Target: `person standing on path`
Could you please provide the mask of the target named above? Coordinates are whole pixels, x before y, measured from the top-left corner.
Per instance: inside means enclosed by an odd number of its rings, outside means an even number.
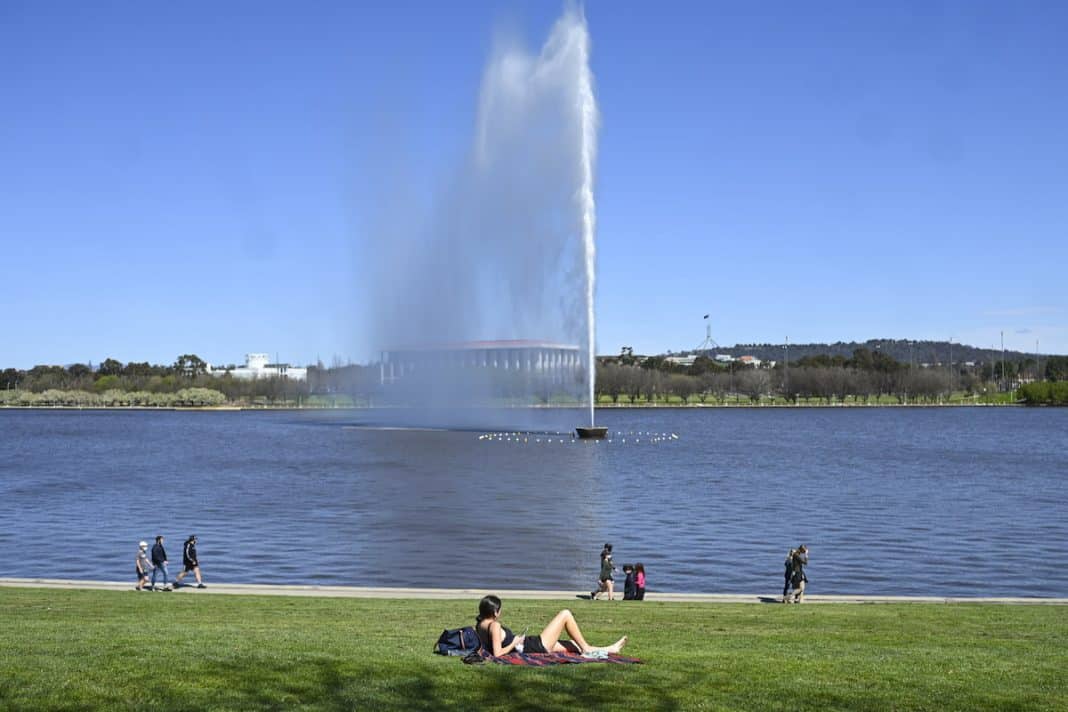
[[[808,548],[804,543],[798,547],[793,558],[793,567],[791,577],[791,585],[793,589],[793,603],[802,604],[807,582],[807,576],[804,568],[808,563]]]
[[[606,543],[601,553],[601,564],[599,576],[599,588],[595,591],[591,592],[591,600],[596,600],[596,597],[599,593],[607,591],[608,595],[608,600],[613,600],[613,594],[614,580],[612,574],[615,568],[612,559],[612,544]]]
[[[626,577],[625,579],[623,600],[636,600],[637,596],[637,591],[634,572],[634,566],[628,563],[622,565],[622,570]]]
[[[153,566],[151,581],[152,590],[156,590],[156,583],[157,573],[162,571],[163,581],[164,586],[162,590],[167,591],[172,590],[169,583],[167,565],[168,561],[166,552],[163,546],[164,537],[158,534],[155,539],[155,543],[151,551],[151,558]]]
[[[174,583],[174,588],[180,587],[182,581],[189,572],[193,573],[197,582],[197,588],[203,589],[207,587],[202,582],[196,547],[197,540],[195,535],[191,535],[184,544],[183,549],[183,570],[176,577]]]
[[[784,586],[782,595],[783,603],[788,603],[794,562],[793,560],[797,550],[792,548],[789,551],[784,563]]]
[[[136,572],[138,581],[135,590],[140,591],[146,590],[144,587],[148,584],[150,572],[152,568],[147,552],[148,544],[144,541],[140,541],[138,551],[135,557]]]

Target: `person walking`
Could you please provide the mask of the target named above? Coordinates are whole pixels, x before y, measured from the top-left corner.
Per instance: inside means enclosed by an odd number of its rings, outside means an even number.
[[[163,545],[164,539],[163,535],[157,535],[155,539],[155,543],[151,551],[151,559],[153,566],[151,578],[151,587],[153,591],[157,590],[156,585],[157,574],[162,570],[163,584],[163,591],[168,591],[173,590],[169,582],[167,566],[168,562],[167,555]]]
[[[797,551],[791,547],[784,562],[784,586],[782,595],[783,603],[789,603],[789,595],[793,570],[793,559]]]
[[[643,563],[637,562],[634,566],[636,591],[635,600],[644,600],[645,597],[646,585],[645,571]]]
[[[790,583],[793,590],[793,603],[802,604],[807,582],[807,576],[805,569],[809,561],[808,556],[809,551],[807,545],[803,544],[798,547],[793,557],[793,565]]]
[[[615,568],[612,559],[612,544],[606,543],[601,553],[601,564],[599,576],[599,588],[591,593],[591,600],[596,600],[596,596],[602,592],[608,592],[608,600],[613,600],[613,594],[614,580],[612,574]]]
[[[135,563],[137,579],[137,584],[134,590],[141,591],[148,590],[144,588],[148,583],[152,566],[148,556],[148,543],[140,540],[138,552],[135,556]]]
[[[191,572],[194,574],[197,584],[197,588],[202,589],[206,588],[202,581],[199,565],[196,547],[197,539],[195,535],[190,535],[183,546],[183,570],[176,577],[174,583],[174,588],[179,588],[184,577]]]

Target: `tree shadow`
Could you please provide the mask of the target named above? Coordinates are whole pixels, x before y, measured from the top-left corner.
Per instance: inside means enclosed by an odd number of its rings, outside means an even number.
[[[492,664],[463,665],[459,659],[445,658],[400,668],[392,658],[383,662],[380,670],[372,660],[354,664],[326,657],[263,668],[267,660],[215,661],[207,687],[153,690],[163,699],[171,700],[184,709],[229,708],[282,709],[297,707],[328,710],[376,709],[381,710],[403,709],[418,712],[438,712],[443,709],[496,709],[523,710],[574,709],[575,705],[596,709],[618,707],[633,694],[656,703],[644,706],[665,712],[684,709],[685,692],[641,672],[641,666],[617,666],[600,663],[530,668]],[[704,685],[705,675],[695,672],[687,683]]]

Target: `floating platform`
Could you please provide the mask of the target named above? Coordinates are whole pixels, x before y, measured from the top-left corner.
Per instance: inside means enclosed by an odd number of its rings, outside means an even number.
[[[576,433],[579,439],[604,439],[607,434],[607,427],[596,426],[598,427],[580,427],[576,428]]]

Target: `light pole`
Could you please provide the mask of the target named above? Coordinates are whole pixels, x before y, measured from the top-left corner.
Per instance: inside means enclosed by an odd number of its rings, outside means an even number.
[[[786,336],[784,346],[784,396],[788,402],[789,384],[789,376],[788,369],[789,365],[788,352],[788,336]]]
[[[1006,377],[1005,349],[1004,344],[1004,331],[1001,331],[1001,376],[1002,382],[1001,389],[1006,389],[1007,382]]]
[[[953,368],[952,348],[953,344],[953,338],[952,335],[949,339],[949,364],[950,386],[950,398],[952,398],[953,390],[954,392],[955,378]]]
[[[911,340],[908,341],[910,352],[909,370],[906,378],[907,378],[905,390],[905,400],[907,405],[908,391],[908,384],[913,379],[914,371],[913,344],[915,343]]]
[[[1036,339],[1035,346],[1036,370],[1035,379],[1035,383],[1042,379],[1041,372],[1041,364],[1039,352],[1039,341],[1040,340]]]
[[[733,399],[734,398],[733,377],[733,355],[729,364],[729,390]]]

